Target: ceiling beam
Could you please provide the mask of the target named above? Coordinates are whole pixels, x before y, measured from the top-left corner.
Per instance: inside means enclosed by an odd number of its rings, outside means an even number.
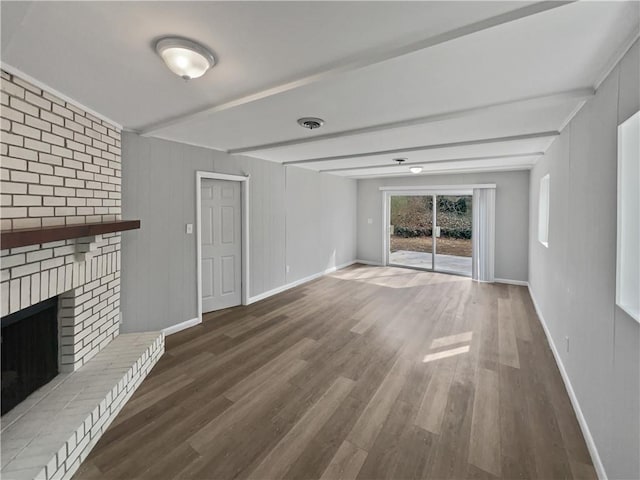
[[[406,162],[399,165],[398,164],[372,165],[326,169],[319,170],[320,173],[330,173],[360,170],[368,170],[382,168],[395,168],[409,166],[422,166],[426,168],[431,165],[445,163],[452,163],[468,161],[490,160],[494,159],[517,158],[539,156],[544,155],[544,152],[538,152],[510,154],[487,156],[482,156],[462,158],[442,159],[419,162]]]
[[[347,130],[321,135],[246,147],[228,150],[229,154],[242,154],[273,149],[300,145],[310,143],[370,133],[398,128],[403,128],[459,118],[474,114],[482,113],[520,103],[570,100],[585,101],[595,95],[595,88],[586,87],[539,96],[532,96],[465,109],[456,110],[442,113],[370,126],[361,128]]]
[[[474,140],[439,144],[424,145],[413,147],[396,149],[377,151],[364,152],[352,154],[335,156],[321,157],[300,160],[286,161],[282,165],[291,165],[313,163],[337,160],[351,159],[370,156],[393,155],[418,151],[478,145],[515,141],[555,137],[560,135],[560,131],[547,131],[527,134]]]
[[[477,32],[508,23],[571,3],[576,0],[568,1],[542,1],[482,20],[430,37],[424,38],[414,42],[392,46],[386,49],[378,48],[343,59],[313,74],[230,100],[220,104],[210,106],[163,120],[147,126],[140,129],[140,135],[147,136],[180,123],[197,120],[212,114],[234,108],[315,83],[333,78],[343,74],[370,66],[454,40]]]
[[[360,179],[364,179],[380,177],[393,177],[429,175],[435,175],[457,173],[491,172],[522,171],[531,170],[532,166],[530,165],[523,165],[519,166],[491,167],[467,167],[448,169],[444,170],[424,171],[419,174],[413,174],[409,172],[403,173],[383,173],[360,175],[343,175],[344,178]]]

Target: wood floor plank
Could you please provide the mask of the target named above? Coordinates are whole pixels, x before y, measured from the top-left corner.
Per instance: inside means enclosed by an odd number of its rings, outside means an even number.
[[[128,403],[126,412],[118,416],[117,421],[121,422],[125,421],[132,416],[148,407],[148,406],[177,391],[184,388],[193,383],[193,379],[185,375],[179,375],[163,384],[163,388],[159,391],[151,391],[147,393],[131,399]]]
[[[345,439],[328,466],[320,478],[322,480],[354,480],[357,476],[367,456],[367,452],[357,447]]]
[[[574,479],[587,480],[597,480],[597,476],[590,460],[589,463],[584,463],[576,461],[571,461],[570,464],[572,474]]]
[[[254,393],[266,382],[272,381],[279,376],[282,371],[286,371],[287,366],[297,359],[302,360],[302,356],[316,346],[316,341],[306,338],[305,337],[292,347],[286,350],[275,358],[242,380],[224,393],[226,397],[233,401],[237,401],[244,396]]]
[[[499,354],[499,360],[502,365],[510,366],[514,368],[520,368],[519,359],[514,328],[514,319],[512,318],[511,299],[498,298],[498,334],[499,340],[498,344]]]
[[[467,464],[467,471],[464,477],[467,480],[493,480],[497,478],[496,476],[479,468],[472,464]],[[515,478],[513,477],[507,477],[510,478]]]
[[[288,387],[287,380],[301,370],[307,364],[302,360],[294,360],[265,386],[260,393],[260,395],[243,397],[229,408],[226,415],[222,418],[218,419],[217,418],[201,429],[190,438],[189,442],[195,450],[202,453],[206,453],[207,447],[210,443],[214,442],[216,437],[232,427],[236,424],[244,419],[246,415],[255,414],[270,396],[278,395],[281,391],[286,391]]]
[[[403,358],[399,357],[389,371],[387,375],[370,401],[347,438],[352,443],[358,447],[366,451],[370,449],[387,417],[396,399],[409,371],[409,366],[407,361]]]
[[[165,354],[117,417],[76,474],[76,479],[244,479],[248,478],[289,479],[345,478],[396,479],[596,478],[587,449],[562,380],[525,287],[474,283],[468,278],[404,269],[355,265],[251,305],[205,314],[202,324],[167,337]]]
[[[563,440],[563,446],[571,463],[592,465],[591,457],[588,449],[582,437],[581,430],[568,395],[557,366],[550,351],[537,351],[536,349],[534,362],[539,365],[545,365],[544,372],[538,372],[541,376],[540,380],[544,385],[550,402],[553,407],[554,415]]]
[[[179,409],[172,409],[162,413],[133,432],[129,432],[126,442],[122,441],[118,441],[112,442],[103,448],[94,452],[91,461],[103,472],[108,473],[126,463],[140,464],[142,462],[148,460],[137,456],[135,451],[131,447],[132,444],[139,445],[152,441],[156,436],[158,431],[175,423],[184,417],[184,413]]]
[[[200,456],[188,443],[178,443],[161,457],[156,459],[145,471],[136,476],[136,478],[148,480],[156,480],[160,478],[174,478],[179,474],[182,464],[192,462]]]
[[[287,472],[284,478],[294,480],[302,478],[320,478],[336,454],[342,441],[352,428],[365,406],[360,400],[348,395],[314,437],[307,445],[303,452],[291,466]]]
[[[419,410],[414,423],[425,430],[437,434],[441,432],[441,427],[448,401],[450,385],[454,374],[457,361],[455,357],[440,359],[432,367],[433,372],[421,402]]]
[[[512,302],[512,315],[513,327],[517,338],[526,341],[532,341],[531,320],[537,320],[534,314],[533,307],[529,312],[526,303],[530,298],[528,292],[525,288],[513,286],[509,286],[509,291]]]
[[[458,479],[466,477],[468,466],[468,453],[470,438],[474,391],[473,385],[458,381],[455,376],[450,388],[450,393],[442,428],[434,450],[430,455],[430,460],[425,466],[425,470],[419,478],[438,479]]]
[[[412,423],[412,414],[413,410],[412,406],[400,400],[396,400],[393,405],[381,428],[373,443],[368,451],[368,455],[358,474],[358,478],[364,480],[378,477],[388,478],[392,478],[392,474],[395,470],[399,459],[399,454],[400,443],[398,440],[406,429],[410,428]]]
[[[538,475],[543,478],[572,478],[570,464],[567,453],[558,424],[551,400],[548,394],[543,377],[545,368],[551,366],[547,364],[540,364],[537,360],[536,350],[531,342],[519,342],[519,349],[529,372],[526,378],[526,399],[530,425],[532,430],[533,450]]]
[[[515,478],[537,478],[537,472],[534,457],[529,454],[534,448],[529,420],[529,414],[526,397],[526,387],[523,382],[522,370],[502,365],[500,369],[499,376],[499,390],[500,426],[501,442],[502,470],[503,476]]]
[[[321,398],[306,413],[299,421],[264,459],[252,473],[249,477],[258,479],[273,478],[280,478],[303,451],[307,444],[321,428],[353,387],[353,381],[339,376]]]
[[[498,314],[497,310],[498,300],[497,296],[491,295],[491,286],[486,284],[482,284],[479,286],[482,293],[482,301],[476,305],[479,323],[480,321],[478,335],[480,336],[479,363],[480,367],[498,372],[500,361],[499,338],[499,323],[497,319]]]
[[[361,307],[361,309],[355,313],[353,317],[359,320],[358,323],[351,328],[351,332],[358,334],[363,334],[377,322],[381,320],[385,315],[386,312],[382,311],[382,315],[372,315],[376,311],[380,313],[380,309],[384,307],[384,302],[380,301],[380,299],[375,299],[375,300]]]
[[[477,386],[474,401],[471,435],[469,450],[469,463],[496,476],[500,476],[501,464],[499,409],[499,378],[496,372],[488,369],[480,368],[478,372]]]
[[[105,478],[104,472],[100,471],[95,464],[91,461],[85,461],[78,469],[75,474],[75,478],[87,480],[91,480],[96,479]]]
[[[367,348],[363,348],[362,355],[354,361],[353,368],[347,364],[345,375],[349,378],[357,379],[352,395],[367,403],[378,389],[381,383],[385,378],[399,356],[400,348],[394,341],[389,344],[380,344],[376,342],[367,343]]]
[[[279,414],[293,403],[300,406],[299,399],[303,394],[301,390],[293,385],[289,388],[279,390],[277,394],[265,399],[258,411],[250,412],[244,417],[235,422],[232,428],[222,431],[206,449],[206,454],[197,459],[182,472],[180,478],[233,478],[242,479],[247,478],[249,474],[286,434],[295,424],[298,419],[288,415]]]
[[[408,425],[397,441],[398,447],[396,453],[397,458],[395,462],[395,467],[390,474],[390,478],[397,479],[420,480],[424,479],[423,473],[427,467],[431,463],[436,450],[436,445],[440,436],[429,433],[418,427]]]
[[[227,398],[219,396],[198,409],[188,409],[180,406],[169,409],[161,417],[142,428],[132,438],[136,446],[132,449],[130,444],[119,442],[112,442],[95,457],[95,463],[109,476],[119,477],[136,478],[146,472],[158,462],[164,462],[168,456],[176,456],[176,445],[188,445],[186,440],[195,432],[228,409],[231,403]],[[170,441],[159,443],[153,442],[157,437],[165,435]],[[191,458],[191,447],[179,451],[188,451]],[[182,457],[181,462],[186,460]]]

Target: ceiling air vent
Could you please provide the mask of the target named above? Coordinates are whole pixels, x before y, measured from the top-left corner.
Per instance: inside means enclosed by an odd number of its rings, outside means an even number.
[[[324,124],[324,120],[314,117],[304,117],[297,120],[297,123],[304,128],[312,130],[320,128]]]

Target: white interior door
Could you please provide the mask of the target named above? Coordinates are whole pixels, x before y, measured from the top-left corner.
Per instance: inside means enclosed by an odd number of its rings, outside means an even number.
[[[242,289],[241,276],[242,266],[241,187],[240,182],[224,180],[202,179],[201,186],[201,241],[202,307],[203,313],[230,307],[241,304]]]

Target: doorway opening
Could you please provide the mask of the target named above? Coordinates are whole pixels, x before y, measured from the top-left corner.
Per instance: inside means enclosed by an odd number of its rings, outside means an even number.
[[[249,246],[248,231],[249,177],[208,172],[197,172],[196,177],[197,297],[198,319],[201,323],[203,313],[214,311],[235,306],[248,304],[249,284]]]
[[[401,267],[428,270],[467,276],[472,277],[473,249],[472,245],[473,197],[471,192],[456,192],[443,194],[431,193],[393,193],[388,196],[388,235],[386,243],[388,247],[387,257],[389,265]]]

